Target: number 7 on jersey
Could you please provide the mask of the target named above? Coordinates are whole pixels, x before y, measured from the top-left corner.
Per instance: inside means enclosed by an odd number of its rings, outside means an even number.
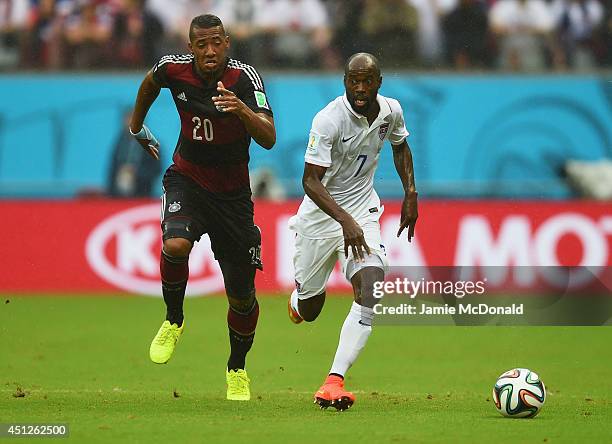
[[[352,177],[356,177],[359,174],[363,167],[367,159],[367,155],[361,154],[362,155],[358,155],[357,160],[361,159],[361,163],[358,168],[354,176]]]

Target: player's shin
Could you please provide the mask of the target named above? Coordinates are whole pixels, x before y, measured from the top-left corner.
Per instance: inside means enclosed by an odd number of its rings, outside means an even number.
[[[245,369],[245,364],[246,356],[252,346],[255,334],[259,313],[259,308],[257,300],[253,298],[253,303],[246,311],[242,311],[230,304],[227,317],[230,345],[231,351],[227,366],[228,370]]]
[[[183,304],[189,272],[188,263],[188,257],[176,257],[168,255],[162,248],[160,264],[160,270],[163,296],[167,309],[166,319],[172,324],[182,325],[183,321]]]
[[[336,374],[343,377],[347,371],[356,360],[367,341],[372,331],[373,309],[355,303],[354,301],[341,329],[339,342],[332,366],[330,370],[330,374]]]

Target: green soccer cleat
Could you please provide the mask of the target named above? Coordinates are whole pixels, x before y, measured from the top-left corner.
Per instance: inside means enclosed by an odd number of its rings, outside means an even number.
[[[176,345],[183,331],[185,322],[184,321],[180,327],[176,324],[171,324],[168,320],[164,321],[152,342],[150,346],[150,358],[152,362],[159,364],[164,364],[168,362],[174,351]]]
[[[250,380],[247,375],[247,372],[243,369],[238,369],[236,370],[230,370],[226,372],[227,390],[227,400],[244,401],[250,401]]]

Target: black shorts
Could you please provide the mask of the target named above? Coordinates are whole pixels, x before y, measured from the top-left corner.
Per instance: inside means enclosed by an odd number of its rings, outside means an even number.
[[[249,191],[230,199],[220,197],[207,191],[190,179],[175,171],[168,169],[163,178],[164,193],[162,199],[162,211],[161,224],[164,240],[172,238],[185,238],[193,243],[199,240],[203,234],[208,234],[215,259],[240,264],[250,264],[262,270],[261,253],[261,232],[253,222],[254,207]]]

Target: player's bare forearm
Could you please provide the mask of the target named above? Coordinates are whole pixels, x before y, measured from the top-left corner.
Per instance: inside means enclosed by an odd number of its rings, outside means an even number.
[[[141,130],[146,116],[150,108],[159,95],[161,88],[155,81],[152,76],[152,72],[149,72],[145,77],[142,82],[139,89],[130,122],[130,129],[132,133],[136,133]]]
[[[241,113],[238,116],[244,124],[246,129],[251,136],[258,144],[267,149],[271,149],[274,145],[276,141],[276,135],[273,117],[263,113],[255,113],[245,105],[245,110]]]
[[[327,168],[312,164],[306,163],[302,180],[303,187],[305,192],[319,208],[335,220],[341,224],[352,218],[345,210],[341,208],[329,193],[321,181]]]
[[[353,257],[358,261],[364,259],[364,253],[372,254],[365,240],[363,231],[354,218],[341,207],[337,203],[330,194],[321,181],[327,169],[328,168],[307,163],[306,162],[302,181],[305,192],[318,207],[341,225],[343,231],[345,256],[348,257],[350,248],[353,253]]]
[[[404,199],[402,204],[400,226],[397,234],[398,238],[404,229],[408,227],[408,241],[410,242],[414,234],[417,218],[418,220],[418,207],[416,186],[415,184],[413,163],[411,151],[406,141],[398,145],[392,145],[393,151],[394,163],[404,189]]]
[[[264,113],[256,113],[237,97],[234,92],[226,89],[222,82],[218,82],[218,86],[217,91],[221,94],[212,98],[216,107],[224,112],[231,112],[238,116],[244,124],[247,131],[258,144],[267,149],[271,149],[274,145],[276,141],[276,135],[274,121],[272,117]]]
[[[405,195],[416,193],[416,188],[414,176],[414,172],[412,154],[407,142],[405,140],[399,145],[392,145],[393,151],[393,157],[396,170],[397,171],[403,186]]]

